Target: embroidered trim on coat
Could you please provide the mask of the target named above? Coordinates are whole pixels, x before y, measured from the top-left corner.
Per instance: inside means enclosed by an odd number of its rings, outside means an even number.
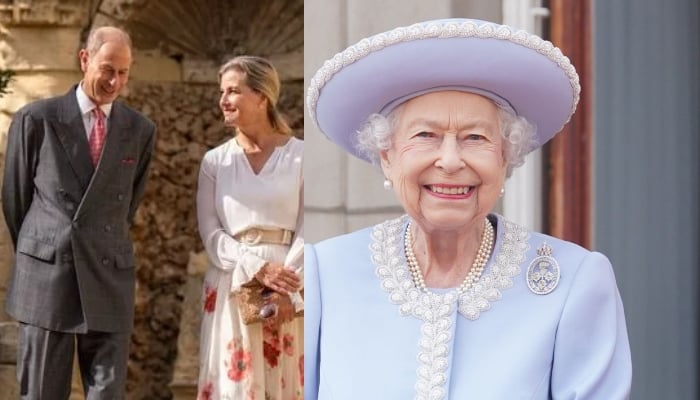
[[[448,357],[450,351],[452,315],[456,310],[466,318],[473,321],[478,319],[482,312],[488,311],[493,303],[501,298],[501,291],[513,287],[513,278],[520,273],[520,265],[524,262],[528,244],[529,233],[525,228],[498,217],[498,233],[502,238],[500,245],[494,252],[487,267],[488,272],[471,288],[459,297],[455,289],[443,294],[425,293],[416,288],[413,283],[402,247],[404,231],[409,217],[403,216],[377,225],[373,229],[370,247],[372,260],[376,267],[375,271],[381,282],[381,287],[388,292],[390,301],[398,306],[400,315],[405,316],[411,315],[423,321],[419,346],[416,391],[416,400],[437,400],[446,398],[445,385],[447,381]]]

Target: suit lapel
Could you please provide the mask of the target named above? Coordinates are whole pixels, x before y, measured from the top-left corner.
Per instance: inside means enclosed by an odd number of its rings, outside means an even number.
[[[79,181],[82,189],[86,190],[93,174],[93,166],[89,154],[89,146],[85,129],[75,93],[75,86],[64,97],[61,102],[61,109],[58,118],[58,122],[55,127],[57,135],[68,157],[69,162]]]

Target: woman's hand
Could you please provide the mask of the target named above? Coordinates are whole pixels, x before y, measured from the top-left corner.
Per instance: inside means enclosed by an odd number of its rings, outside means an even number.
[[[301,285],[301,281],[298,275],[294,271],[293,267],[286,267],[282,264],[278,263],[268,262],[256,273],[255,277],[261,284],[274,290],[279,293],[287,295],[300,289]]]

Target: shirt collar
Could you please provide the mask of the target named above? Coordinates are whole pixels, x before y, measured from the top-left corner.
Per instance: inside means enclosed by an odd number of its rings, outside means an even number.
[[[77,86],[76,95],[79,107],[82,115],[88,114],[94,110],[97,107],[82,89],[82,80]],[[109,118],[111,111],[113,103],[108,103],[100,106],[105,116]]]

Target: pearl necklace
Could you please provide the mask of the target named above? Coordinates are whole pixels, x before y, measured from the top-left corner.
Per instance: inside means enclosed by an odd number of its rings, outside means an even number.
[[[490,221],[486,217],[484,230],[482,234],[482,240],[471,268],[461,285],[456,289],[460,295],[470,289],[480,278],[483,272],[485,266],[489,258],[494,241],[494,228]],[[413,236],[411,231],[412,223],[409,221],[406,231],[404,242],[405,252],[408,266],[412,276],[415,287],[424,292],[429,294],[429,291],[425,284],[421,269],[415,257],[413,250]]]

